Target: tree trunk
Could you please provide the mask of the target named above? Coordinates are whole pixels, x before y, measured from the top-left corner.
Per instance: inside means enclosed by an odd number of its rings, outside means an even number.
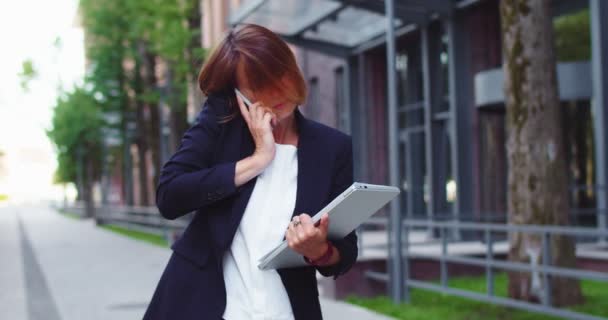
[[[172,64],[171,62],[167,62],[167,71],[166,75],[167,79],[167,98],[170,103],[169,122],[170,132],[169,153],[171,154],[175,152],[180,144],[182,136],[188,128],[189,125],[187,119],[187,108],[185,104],[186,99],[184,99],[186,92],[176,83],[181,83],[181,81],[187,79],[176,79]]]
[[[557,87],[554,42],[549,0],[501,0],[501,16],[503,35],[505,86],[505,96],[507,115],[507,153],[509,169],[508,182],[508,210],[510,223],[518,225],[536,224],[543,225],[568,225],[569,204],[568,199],[568,184],[563,139],[560,123],[561,114]],[[542,263],[542,236],[537,234],[511,233],[509,259],[516,262],[531,264]],[[529,301],[541,301],[544,286],[541,275],[522,272],[510,272],[509,277],[509,293],[511,297]],[[551,277],[550,283],[552,304],[558,306],[581,303],[583,299],[578,281],[561,277]],[[552,234],[549,238],[551,266],[574,267],[576,263],[573,238]]]
[[[149,147],[152,155],[153,175],[153,185],[156,186],[158,185],[159,176],[162,165],[160,141],[161,132],[160,131],[160,119],[158,102],[154,100],[150,99],[147,103],[150,116],[148,124],[148,131],[147,135],[149,143]],[[156,92],[158,85],[155,71],[156,67],[156,56],[150,52],[147,44],[144,43],[141,54],[143,57],[143,63],[142,76],[145,92]]]
[[[150,205],[148,194],[148,183],[148,165],[146,155],[148,149],[147,132],[147,117],[146,106],[143,100],[144,95],[144,91],[142,75],[143,64],[142,61],[144,58],[142,54],[143,48],[143,44],[141,41],[137,43],[139,56],[136,60],[134,74],[134,82],[133,80],[135,96],[134,100],[136,111],[136,136],[135,141],[137,145],[138,168],[139,176],[139,198],[143,206]]]
[[[185,105],[181,104],[176,104],[171,107],[170,112],[170,134],[171,140],[170,149],[171,147],[170,153],[174,153],[177,149],[181,142],[182,137],[188,128],[189,125],[187,119],[187,109]]]
[[[122,168],[122,193],[125,205],[133,206],[133,176],[131,152],[132,136],[131,129],[129,126],[130,121],[132,121],[132,111],[129,104],[129,100],[126,94],[129,88],[126,85],[125,72],[124,68],[118,75],[118,85],[121,89],[123,93],[120,96],[120,110],[122,113],[121,133],[122,137],[122,148],[121,152],[122,162],[121,160]]]
[[[94,171],[94,161],[86,161],[84,165],[85,167],[83,180],[83,199],[85,206],[85,217],[90,218],[95,218],[95,211],[93,195]]]
[[[202,37],[201,39],[202,22],[201,1],[196,1],[193,9],[188,11],[189,14],[187,18],[189,30],[193,32],[193,35],[185,53],[186,57],[186,61],[190,61],[190,66],[188,74],[188,89],[189,105],[193,108],[188,110],[188,118],[193,119],[200,110],[203,99],[203,95],[198,85],[198,73],[201,68],[205,58],[202,53],[197,53],[202,47]]]

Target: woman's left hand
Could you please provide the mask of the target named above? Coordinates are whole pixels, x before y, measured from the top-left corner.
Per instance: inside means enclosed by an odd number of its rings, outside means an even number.
[[[318,225],[319,226],[315,226],[311,218],[308,214],[301,214],[293,217],[286,232],[286,239],[290,248],[302,255],[312,260],[315,260],[323,255],[327,251],[328,247],[327,235],[329,223],[329,217],[327,213],[322,215]]]

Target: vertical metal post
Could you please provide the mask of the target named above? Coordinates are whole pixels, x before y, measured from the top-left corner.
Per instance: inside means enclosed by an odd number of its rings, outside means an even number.
[[[405,258],[402,260],[403,266],[402,265],[403,273],[403,288],[404,292],[403,296],[404,296],[403,300],[408,303],[411,301],[410,293],[410,289],[408,284],[410,272],[409,263],[409,258],[408,260],[409,255],[410,241],[409,242],[410,226],[406,224],[403,229],[403,246],[402,251]]]
[[[421,49],[423,73],[424,116],[425,138],[425,156],[427,176],[426,181],[428,193],[427,214],[427,218],[431,223],[436,210],[435,203],[435,179],[433,149],[434,148],[433,139],[433,123],[432,85],[432,76],[433,72],[430,60],[431,53],[429,39],[429,27],[424,25],[421,29]],[[429,237],[433,237],[433,229],[429,227]]]
[[[453,207],[453,213],[456,221],[472,217],[473,208],[473,196],[472,155],[471,141],[472,97],[473,93],[472,84],[472,77],[469,70],[469,56],[464,27],[464,18],[457,12],[452,12],[446,23],[448,38],[448,72],[450,111],[450,132],[452,151],[452,170],[457,187],[456,196],[456,203]],[[465,232],[458,232],[460,238]]]
[[[361,257],[363,254],[363,230],[362,226],[359,226],[356,230],[357,239],[358,257]]]
[[[343,78],[344,80],[342,84],[343,88],[343,98],[344,110],[343,110],[346,114],[340,116],[345,116],[345,128],[343,128],[348,134],[352,134],[352,123],[351,119],[352,115],[351,98],[351,80],[352,82],[351,73],[352,75],[350,60],[349,58],[346,58],[343,70]]]
[[[493,242],[491,230],[488,227],[485,231],[485,239],[487,247],[486,254],[486,280],[487,292],[488,296],[494,296],[494,278],[493,269],[490,264],[493,260],[494,255],[493,252]]]
[[[415,153],[412,151],[416,149],[413,148],[414,139],[411,139],[411,134],[406,128],[403,132],[403,142],[405,145],[405,153],[403,156],[405,157],[406,183],[407,181],[406,208],[406,219],[413,219],[415,211],[415,194],[414,189],[419,186],[414,183],[414,159]]]
[[[408,217],[412,218],[420,215],[425,216],[424,185],[425,160],[424,147],[424,131],[419,129],[424,125],[418,117],[410,115],[419,111],[407,112],[404,134],[406,145],[406,179],[408,188],[407,201],[407,210]],[[403,89],[407,90],[406,103],[411,104],[416,103],[420,103],[424,98],[422,94],[422,83],[419,79],[419,75],[422,71],[420,43],[411,45],[406,52],[407,56],[407,86]]]
[[[346,58],[346,65],[345,74],[348,90],[345,95],[346,99],[346,104],[349,111],[348,118],[349,133],[353,136],[354,170],[355,180],[365,180],[364,168],[366,164],[363,160],[366,154],[363,150],[367,141],[364,140],[362,118],[364,119],[361,114],[364,107],[364,102],[362,98],[362,84],[364,80],[362,74],[362,55],[360,54],[355,58]],[[363,237],[364,229],[362,225],[357,228],[358,250],[358,257],[363,256]]]
[[[393,0],[385,0],[386,20],[386,39],[387,69],[388,109],[389,165],[390,184],[394,186],[399,186],[398,148],[397,125],[396,77],[395,58],[394,8]],[[390,224],[389,243],[392,244],[390,255],[390,278],[391,296],[394,302],[400,302],[404,299],[403,294],[404,281],[402,271],[402,239],[401,235],[402,231],[400,201],[400,197],[396,197],[391,203],[391,215]],[[407,301],[410,297],[405,297]]]
[[[357,112],[358,135],[361,143],[359,144],[360,148],[358,153],[359,157],[359,166],[360,170],[359,173],[361,178],[368,178],[367,155],[367,147],[368,147],[366,118],[367,106],[366,66],[365,57],[363,53],[357,55],[358,75],[358,81],[357,86],[359,94],[357,104],[359,112]]]
[[[550,234],[546,231],[542,233],[542,262],[543,270],[542,268],[543,278],[543,304],[547,306],[552,306],[551,291],[551,278],[546,269],[548,267],[551,265],[551,249]]]
[[[608,22],[605,18],[608,14],[608,3],[604,0],[590,0],[589,6],[591,30],[592,62],[593,95],[592,102],[592,110],[594,126],[596,174],[597,196],[597,208],[598,212],[597,221],[597,227],[601,230],[607,230],[608,202],[608,141],[607,137],[608,119]],[[608,240],[604,237],[600,237],[599,241],[604,243]]]
[[[447,278],[448,276],[446,260],[447,256],[447,234],[446,227],[441,227],[440,229],[441,245],[441,249],[440,272],[440,278],[441,284],[443,287],[447,287]]]

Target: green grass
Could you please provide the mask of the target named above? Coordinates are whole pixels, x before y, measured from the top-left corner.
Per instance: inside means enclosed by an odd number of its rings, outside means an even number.
[[[106,225],[100,225],[99,227],[106,230],[125,236],[141,241],[143,241],[158,246],[167,248],[168,244],[166,240],[163,236],[155,234],[134,230],[129,229],[124,227],[115,225],[108,224]],[[60,214],[71,219],[80,220],[81,218],[79,215],[62,210],[58,210]]]
[[[446,320],[455,320],[510,319],[515,320],[560,319],[553,317],[490,304],[420,289],[412,289],[411,294],[411,304],[404,304],[394,305],[388,297],[382,296],[371,298],[361,298],[352,296],[347,298],[348,302],[400,319],[414,320],[418,319],[431,320],[435,319]],[[608,317],[608,282],[582,281],[581,286],[586,299],[585,304],[572,308],[573,310],[599,316]],[[485,277],[463,277],[450,280],[449,286],[481,293],[485,292],[486,284]],[[495,295],[506,297],[507,279],[506,274],[500,274],[495,277]]]
[[[113,225],[102,225],[101,228],[123,235],[137,240],[142,241],[162,247],[168,247],[168,244],[166,240],[163,236],[134,230],[130,230],[124,227]]]
[[[81,218],[80,216],[74,213],[66,211],[67,210],[59,210],[59,213],[66,217],[76,220],[80,220]]]

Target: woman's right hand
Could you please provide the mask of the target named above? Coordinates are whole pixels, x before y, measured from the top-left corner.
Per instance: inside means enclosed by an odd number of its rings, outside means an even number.
[[[275,119],[275,115],[265,108],[258,102],[254,103],[248,108],[237,94],[237,100],[241,113],[247,124],[255,144],[255,150],[252,156],[261,167],[262,170],[268,166],[274,158],[276,150],[275,142],[272,130]]]

